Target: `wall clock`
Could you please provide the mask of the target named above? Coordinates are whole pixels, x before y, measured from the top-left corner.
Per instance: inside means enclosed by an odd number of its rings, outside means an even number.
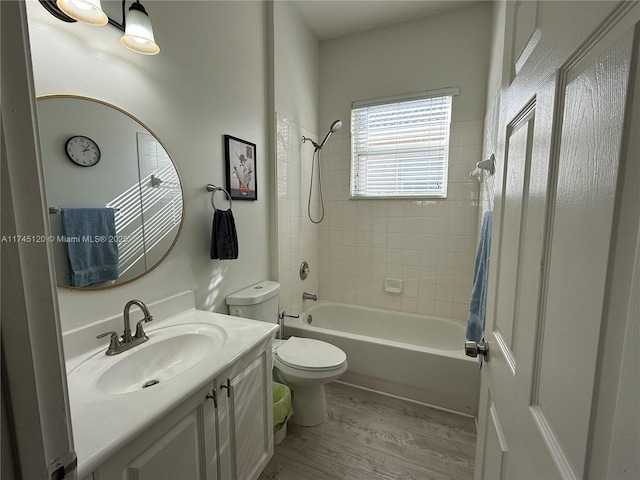
[[[65,148],[66,153],[69,159],[76,164],[83,167],[91,167],[98,163],[101,157],[101,152],[96,142],[88,137],[77,135],[69,138],[66,143]]]

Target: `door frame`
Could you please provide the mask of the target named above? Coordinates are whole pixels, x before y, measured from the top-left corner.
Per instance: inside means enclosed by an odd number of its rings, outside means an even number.
[[[13,458],[14,474],[19,478],[49,478],[62,467],[66,467],[66,478],[75,478],[73,445],[62,343],[52,251],[44,190],[37,123],[36,100],[32,68],[25,1],[1,1],[2,71],[2,202],[1,217],[3,241],[1,245],[2,261],[2,406],[9,429],[10,445],[2,447],[2,453]]]

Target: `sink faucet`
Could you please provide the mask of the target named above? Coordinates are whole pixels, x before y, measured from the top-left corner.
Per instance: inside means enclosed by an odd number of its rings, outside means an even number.
[[[124,308],[124,332],[121,338],[115,331],[111,331],[100,334],[95,338],[101,338],[110,335],[110,343],[108,348],[105,353],[110,356],[121,353],[142,343],[146,342],[148,338],[144,332],[142,324],[154,320],[145,304],[139,300],[132,300],[127,302]],[[135,334],[132,337],[130,325],[130,308],[134,305],[138,306],[144,314],[144,318],[137,322]]]
[[[133,299],[127,302],[124,308],[124,329],[123,342],[126,343],[132,342],[134,339],[147,338],[141,324],[154,320],[147,307],[142,301]],[[134,337],[132,338],[131,334],[129,310],[134,305],[138,306],[142,311],[144,315],[143,319],[137,322]]]
[[[305,300],[310,300],[317,301],[317,294],[307,293],[309,292],[303,292],[302,299]]]

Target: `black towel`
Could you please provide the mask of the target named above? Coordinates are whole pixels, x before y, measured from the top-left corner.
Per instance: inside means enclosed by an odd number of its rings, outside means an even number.
[[[234,218],[231,209],[224,211],[216,209],[214,213],[212,228],[210,251],[210,258],[223,260],[238,259],[238,244],[237,235]]]

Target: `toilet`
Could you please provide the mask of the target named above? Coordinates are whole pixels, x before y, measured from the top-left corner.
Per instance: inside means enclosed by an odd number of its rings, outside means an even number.
[[[273,359],[275,380],[285,384],[292,390],[294,413],[291,422],[304,426],[317,426],[328,418],[324,385],[340,377],[347,369],[346,354],[339,348],[326,342],[307,338],[291,337],[286,340],[277,339],[273,341]],[[227,296],[226,301],[231,315],[274,323],[278,323],[278,294],[281,284],[271,281],[264,281]]]

